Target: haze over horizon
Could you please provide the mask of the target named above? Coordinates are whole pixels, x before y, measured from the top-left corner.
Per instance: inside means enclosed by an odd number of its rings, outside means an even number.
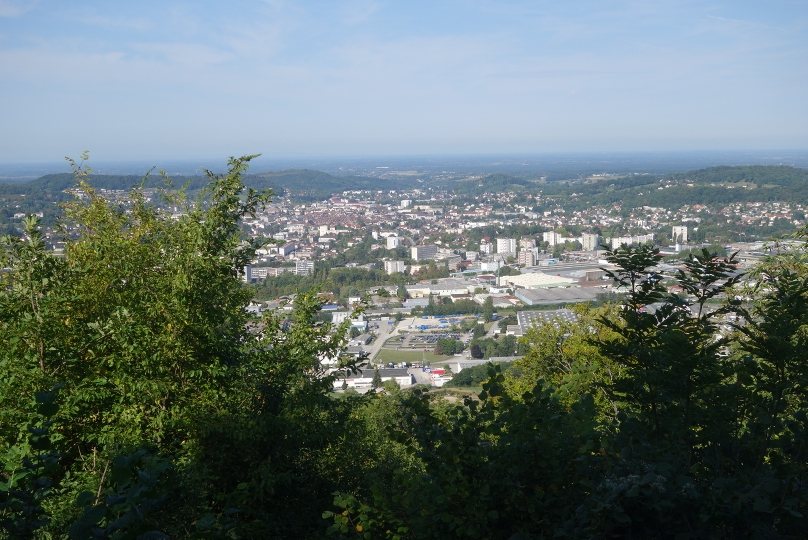
[[[624,0],[605,6],[598,2],[441,2],[401,4],[375,1],[194,3],[145,1],[129,5],[80,0],[67,5],[50,0],[0,0],[0,113],[4,120],[0,138],[0,163],[55,162],[89,147],[97,161],[195,160],[257,152],[276,162],[304,156],[451,155],[581,152],[659,152],[808,149],[808,104],[804,98],[808,80],[808,3],[802,1],[744,2],[667,1],[652,6]]]

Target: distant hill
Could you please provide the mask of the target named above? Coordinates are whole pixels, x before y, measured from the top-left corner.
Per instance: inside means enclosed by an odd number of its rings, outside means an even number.
[[[787,166],[717,166],[668,176],[669,179],[681,182],[699,184],[711,184],[715,183],[734,184],[755,184],[757,188],[767,186],[798,187],[805,186],[808,182],[808,170]]]
[[[310,170],[290,170],[286,171],[252,174],[245,174],[244,179],[246,186],[258,189],[271,188],[279,193],[288,193],[293,197],[305,200],[323,199],[346,190],[373,189],[400,189],[410,186],[406,180],[393,180],[355,176],[338,177],[323,172]],[[74,175],[68,173],[47,175],[27,182],[0,183],[0,197],[6,196],[47,197],[53,201],[60,201],[68,198],[64,191],[75,185]],[[130,175],[94,175],[89,176],[87,180],[94,188],[114,190],[128,190],[142,184],[146,187],[157,187],[163,185],[163,179],[154,173],[144,180],[144,176]],[[205,176],[171,176],[171,180],[177,188],[187,183],[190,190],[202,189],[209,181]]]
[[[414,181],[405,179],[393,179],[357,176],[334,176],[323,172],[311,170],[288,170],[279,172],[263,173],[252,175],[244,175],[245,184],[256,189],[272,188],[277,192],[289,192],[292,197],[301,200],[320,200],[347,190],[391,190],[406,189],[412,187]]]
[[[759,202],[776,201],[808,204],[808,170],[785,166],[720,166],[669,175],[661,178],[650,175],[603,181],[595,184],[575,185],[571,187],[551,186],[544,188],[545,193],[552,196],[563,196],[576,193],[566,205],[575,208],[582,208],[593,205],[609,205],[617,203],[627,207],[651,206],[671,208],[697,204],[714,205],[742,202]]]
[[[457,194],[468,194],[475,195],[477,194],[510,191],[522,191],[539,185],[534,182],[520,177],[499,173],[501,174],[492,174],[479,179],[462,180],[440,186],[446,189],[454,190]]]

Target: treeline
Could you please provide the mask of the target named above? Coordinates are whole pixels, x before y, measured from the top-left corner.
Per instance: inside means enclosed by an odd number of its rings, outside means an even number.
[[[808,170],[789,166],[768,166],[754,165],[752,166],[719,166],[670,175],[670,179],[682,182],[688,182],[700,184],[723,183],[737,184],[742,183],[750,183],[761,187],[765,185],[792,187],[804,187],[808,179]]]
[[[457,314],[467,315],[470,314],[478,314],[482,312],[482,307],[477,303],[472,300],[465,299],[453,300],[447,297],[441,298],[437,301],[431,296],[430,296],[428,305],[423,307],[416,307],[412,309],[412,315],[437,316],[447,316]]]
[[[582,209],[595,205],[610,206],[617,203],[626,208],[649,206],[676,208],[686,205],[725,205],[730,203],[779,201],[803,204],[808,196],[808,170],[784,166],[752,166],[734,167],[722,166],[666,176],[663,180],[653,175],[614,180],[606,180],[594,184],[576,185],[568,189],[556,186],[545,189],[545,193],[566,198],[571,191],[579,194],[575,200],[564,200],[565,208]],[[667,180],[676,183],[671,188],[659,189]],[[753,189],[743,187],[743,183],[754,184]],[[735,186],[731,189],[726,188],[727,184]],[[714,183],[723,185],[710,186]]]
[[[470,387],[478,387],[488,380],[490,375],[489,371],[494,367],[493,363],[486,363],[486,364],[465,368],[453,376],[451,380],[444,384],[445,387],[455,388]],[[502,374],[507,375],[513,364],[512,362],[502,362],[497,364]]]
[[[536,188],[539,184],[528,179],[506,174],[499,173],[488,175],[481,179],[477,179],[454,181],[444,187],[460,195],[480,195],[486,193],[495,193],[507,191],[517,191],[530,190]]]
[[[345,300],[349,297],[359,295],[360,291],[374,287],[406,284],[411,280],[403,274],[388,274],[383,270],[359,268],[333,268],[319,261],[315,266],[315,273],[310,276],[299,276],[290,272],[282,273],[275,277],[268,278],[263,282],[253,286],[257,298],[262,300],[273,299],[287,295],[291,295],[309,289],[315,289],[325,292],[331,292],[339,299]]]

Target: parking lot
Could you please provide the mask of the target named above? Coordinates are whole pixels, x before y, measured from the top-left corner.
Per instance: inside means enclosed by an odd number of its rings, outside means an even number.
[[[409,342],[411,346],[415,347],[423,344],[434,345],[441,339],[446,339],[461,340],[461,334],[454,332],[440,332],[442,333],[418,334],[409,336]]]

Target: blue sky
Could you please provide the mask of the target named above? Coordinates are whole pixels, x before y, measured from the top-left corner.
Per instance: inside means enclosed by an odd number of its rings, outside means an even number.
[[[808,1],[800,1],[489,1],[278,1],[185,2],[141,0],[137,2],[0,0],[0,160],[7,162],[53,160],[89,149],[97,159],[194,158],[260,152],[268,156],[329,155],[510,153],[576,151],[808,148]]]

